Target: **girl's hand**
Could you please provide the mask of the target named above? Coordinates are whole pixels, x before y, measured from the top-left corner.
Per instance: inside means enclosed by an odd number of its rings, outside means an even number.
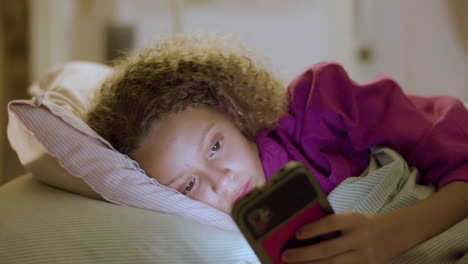
[[[379,215],[366,214],[355,212],[336,214],[329,215],[317,221],[300,228],[296,234],[296,239],[307,239],[333,232],[339,231],[343,234],[335,239],[328,240],[306,247],[286,250],[283,254],[283,261],[290,263],[331,263],[335,264],[344,263],[355,263],[362,264],[369,263],[376,264],[383,263],[390,258],[387,254],[389,250],[385,243],[386,239],[380,228],[380,219]]]

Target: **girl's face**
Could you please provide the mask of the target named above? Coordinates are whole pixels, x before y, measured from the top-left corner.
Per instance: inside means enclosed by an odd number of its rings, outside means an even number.
[[[194,199],[205,203],[225,212],[230,213],[234,202],[253,188],[265,184],[265,179],[263,169],[258,154],[257,148],[254,142],[247,140],[230,119],[217,111],[207,107],[191,108],[181,112],[170,115],[166,118],[157,122],[152,128],[133,155],[136,160],[149,176],[157,179],[160,183],[168,186]]]

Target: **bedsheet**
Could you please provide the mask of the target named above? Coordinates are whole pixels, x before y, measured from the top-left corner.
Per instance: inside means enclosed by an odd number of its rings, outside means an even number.
[[[221,259],[226,263],[259,263],[251,250],[239,234],[224,231],[211,226],[194,223],[187,224],[185,220],[170,215],[158,215],[151,211],[114,205],[65,192],[38,183],[29,175],[15,180],[0,189],[0,237],[5,237],[0,242],[0,259],[6,263],[67,263],[71,257],[82,263],[92,263],[97,256],[104,263],[172,263],[187,262],[203,259],[203,263],[217,263]],[[335,189],[329,196],[330,203],[336,212],[352,210],[368,213],[381,213],[412,205],[418,201],[426,198],[435,191],[434,187],[417,184],[418,170],[408,166],[401,156],[392,150],[384,148],[374,149],[369,168],[359,177],[353,177],[346,180]],[[453,227],[414,248],[389,263],[405,264],[432,263],[468,263],[468,218]],[[61,247],[50,247],[51,243]]]
[[[330,204],[337,213],[351,210],[366,213],[382,213],[410,206],[418,201],[426,198],[435,192],[435,187],[417,184],[419,173],[415,167],[409,167],[405,160],[396,152],[387,148],[375,148],[373,152],[369,168],[359,177],[348,178],[330,193],[329,198]],[[440,263],[468,263],[468,217],[447,230],[417,246],[389,263],[407,264]]]
[[[107,202],[91,199],[42,184],[28,174],[15,179],[0,188],[0,264],[127,264],[206,263],[210,264],[229,263],[259,263],[257,258],[240,233],[229,232],[209,225],[204,225],[175,216],[142,209],[116,205]]]

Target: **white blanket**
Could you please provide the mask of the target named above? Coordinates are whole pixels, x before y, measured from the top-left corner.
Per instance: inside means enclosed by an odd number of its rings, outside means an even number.
[[[387,148],[373,149],[373,154],[369,168],[359,177],[352,177],[347,179],[334,189],[328,198],[335,212],[356,211],[367,213],[382,213],[409,206],[429,196],[435,191],[434,187],[417,184],[419,174],[417,168],[409,167],[405,160],[396,152]],[[435,263],[439,264],[446,263],[468,263],[468,217],[444,232],[421,244],[389,263]]]

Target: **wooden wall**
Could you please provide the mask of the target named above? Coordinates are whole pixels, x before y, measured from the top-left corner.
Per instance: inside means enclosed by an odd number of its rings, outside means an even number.
[[[28,0],[4,0],[0,9],[0,41],[2,42],[0,46],[0,91],[0,105],[1,109],[0,114],[0,126],[1,130],[0,137],[0,184],[9,180],[13,177],[25,172],[19,162],[15,152],[11,148],[7,140],[6,134],[7,116],[6,104],[10,101],[19,98],[26,98],[26,90],[29,83],[29,39]]]

